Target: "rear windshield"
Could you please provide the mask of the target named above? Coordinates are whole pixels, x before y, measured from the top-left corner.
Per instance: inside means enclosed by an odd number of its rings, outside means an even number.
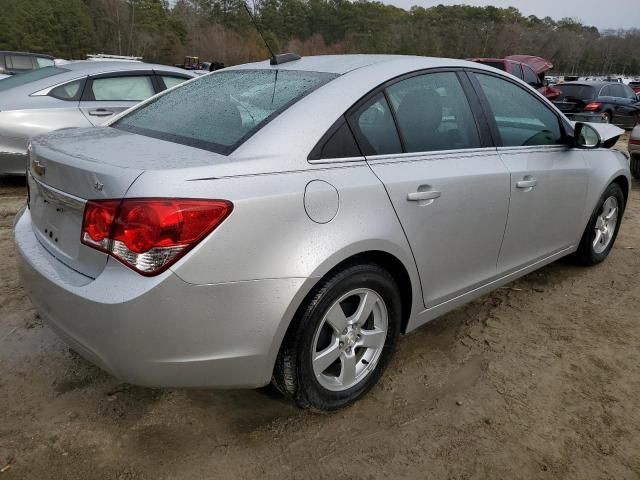
[[[133,111],[116,122],[111,126],[135,133],[208,150],[227,155],[272,119],[301,98],[337,76],[333,74],[303,71],[275,70],[237,70],[207,75],[158,97],[142,107]]]
[[[4,78],[0,84],[0,91],[8,90],[8,89],[24,85],[28,83],[70,71],[66,69],[52,66],[37,69],[15,75],[10,78]]]
[[[584,85],[564,85],[560,84],[554,86],[562,92],[558,99],[563,100],[569,100],[573,99],[584,100],[589,100],[595,98],[595,91],[592,86]]]

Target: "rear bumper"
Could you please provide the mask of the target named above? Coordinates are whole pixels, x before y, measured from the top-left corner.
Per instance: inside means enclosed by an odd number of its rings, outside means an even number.
[[[291,305],[306,279],[274,279],[206,285],[193,285],[185,282],[169,270],[156,277],[143,277],[111,259],[102,273],[94,280],[68,268],[43,248],[33,233],[29,211],[24,209],[16,220],[15,229],[16,255],[22,283],[40,316],[78,353],[120,379],[138,385],[164,387],[255,387],[267,384],[270,380],[276,353],[287,325],[282,320],[288,317]]]

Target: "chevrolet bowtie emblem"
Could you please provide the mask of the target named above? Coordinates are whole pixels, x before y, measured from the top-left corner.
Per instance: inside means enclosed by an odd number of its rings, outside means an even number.
[[[103,184],[98,181],[96,181],[93,186],[94,186],[94,189],[98,191],[102,191],[104,184]]]

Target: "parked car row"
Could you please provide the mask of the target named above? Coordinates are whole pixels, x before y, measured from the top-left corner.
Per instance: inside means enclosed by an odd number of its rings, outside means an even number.
[[[555,86],[561,93],[555,102],[556,106],[565,114],[582,121],[600,121],[604,123],[611,123],[626,128],[633,128],[640,120],[640,94],[636,93],[627,85],[617,82],[568,82]]]
[[[0,81],[0,175],[25,175],[27,146],[30,137],[42,133],[64,128],[83,127],[102,124],[111,117],[167,88],[172,87],[194,77],[191,72],[173,67],[135,62],[109,61],[78,61],[59,66],[50,66],[13,76]]]
[[[40,316],[82,355],[129,383],[158,386],[256,387],[271,383],[300,406],[332,411],[356,401],[378,381],[394,352],[399,334],[408,332],[466,302],[570,253],[585,266],[603,262],[613,247],[629,194],[631,181],[627,156],[608,148],[624,132],[614,125],[572,123],[550,102],[515,77],[477,63],[433,58],[371,55],[311,57],[238,66],[211,73],[145,101],[100,127],[67,129],[33,137],[29,148],[28,203],[15,220],[16,255],[22,282]],[[132,103],[185,78],[159,65],[135,74],[118,63],[116,72],[66,69],[11,90],[0,102],[43,102],[44,109],[67,105],[81,121],[97,125],[93,115],[113,115],[123,99]]]

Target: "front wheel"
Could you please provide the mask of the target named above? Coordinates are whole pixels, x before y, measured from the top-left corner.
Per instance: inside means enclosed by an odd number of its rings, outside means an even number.
[[[592,215],[581,240],[579,247],[576,253],[577,260],[584,265],[594,265],[601,262],[606,259],[612,248],[618,233],[625,205],[623,192],[620,186],[616,183],[610,184],[601,197]]]
[[[301,407],[324,411],[334,410],[351,404],[367,392],[379,379],[393,354],[399,333],[401,320],[401,301],[396,282],[388,272],[375,264],[361,264],[348,267],[323,280],[302,308],[287,334],[279,353],[272,381],[281,392],[293,400]]]

